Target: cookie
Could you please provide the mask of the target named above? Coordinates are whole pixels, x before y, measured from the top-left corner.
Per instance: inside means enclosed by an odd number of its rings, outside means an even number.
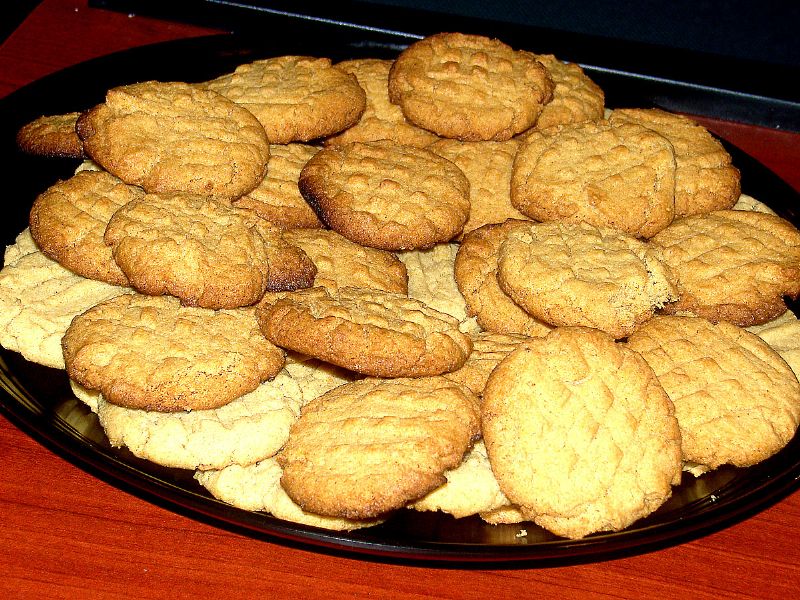
[[[130,408],[168,412],[218,408],[255,389],[262,382],[275,376],[284,364],[284,354],[261,335],[253,310],[215,311],[207,309],[181,306],[177,299],[167,296],[147,296],[127,294],[96,305],[73,320],[62,339],[65,366],[70,378],[87,388],[99,390],[107,402]]]
[[[301,248],[287,240],[283,230],[262,219],[254,219],[254,226],[265,243],[269,268],[266,288],[268,292],[289,291],[310,287],[314,280],[317,270],[313,262]]]
[[[102,301],[131,292],[130,288],[111,285],[103,282],[84,278],[68,270],[37,250],[27,229],[18,238],[16,244],[8,248],[5,255],[5,265],[0,273],[0,345],[9,350],[19,352],[26,360],[57,369],[65,369],[61,340],[74,317]]]
[[[220,470],[197,471],[193,477],[215,497],[228,504],[245,510],[266,512],[281,520],[336,531],[349,531],[379,524],[381,519],[362,520],[346,519],[319,515],[304,511],[288,496],[281,486],[280,481],[283,471],[275,458],[269,458],[249,466],[232,465]]]
[[[655,131],[634,123],[614,123],[604,120],[559,126],[531,132],[517,153],[512,170],[511,201],[518,210],[536,221],[583,221],[594,225],[611,227],[637,237],[650,238],[672,222],[675,212],[675,157],[671,143]]]
[[[672,403],[644,358],[603,333],[590,328],[564,327],[529,342],[507,356],[491,374],[484,393],[482,409],[483,434],[491,465],[502,491],[524,516],[555,534],[570,538],[580,538],[598,531],[618,531],[657,509],[671,494],[671,486],[681,481],[681,438]]]
[[[459,168],[451,162],[427,150],[385,141],[327,147],[315,155],[302,170],[298,185],[303,196],[328,226],[356,243],[385,250],[423,249],[459,236],[469,215],[469,183]]]
[[[800,421],[800,384],[786,362],[764,341],[754,334],[725,322],[714,324],[702,318],[670,316],[659,316],[647,323],[628,339],[627,345],[642,355],[652,367],[675,406],[675,413],[681,429],[683,458],[705,469],[713,469],[721,465],[751,466],[776,453],[792,438]]]
[[[529,226],[531,222],[511,219],[504,223],[485,225],[471,232],[465,236],[458,250],[454,264],[454,278],[465,301],[469,315],[476,317],[477,322],[483,330],[499,333],[537,336],[547,334],[551,327],[530,315],[520,307],[501,289],[496,276],[501,245],[511,231]]]
[[[515,139],[502,142],[463,142],[456,140],[440,140],[430,145],[428,149],[453,162],[459,167],[468,179],[470,187],[470,211],[468,220],[464,226],[462,235],[490,223],[501,223],[510,218],[523,219],[527,218],[511,204],[510,195],[511,172],[514,158],[521,143]]]
[[[421,511],[439,511],[450,514],[456,518],[462,518],[481,513],[491,512],[508,505],[508,500],[502,492],[492,471],[483,440],[478,440],[457,467],[445,472],[446,483],[430,492],[418,500],[408,505],[410,509]]]
[[[672,274],[661,262],[659,250],[633,237],[607,227],[597,227],[584,223],[556,223],[537,223],[512,231],[503,243],[499,253],[497,279],[503,291],[532,316],[553,326],[580,325],[600,329],[615,338],[625,338],[642,323],[651,318],[657,309],[678,298]]]
[[[213,196],[228,199],[236,198],[255,188],[265,175],[270,146],[262,126],[250,112],[215,92],[185,83],[149,81],[115,88],[108,91],[104,102],[84,113],[77,122],[76,129],[88,155],[105,169],[127,183],[140,186],[150,193],[187,193]]]
[[[702,126],[685,116],[672,113],[659,109],[615,109],[610,117],[610,121],[636,123],[652,129],[669,140],[674,149],[676,162],[675,185],[675,216],[684,216],[732,208],[740,196],[740,172],[732,163],[732,159],[721,143]]]
[[[442,374],[461,367],[471,351],[471,343],[468,337],[460,332],[455,318],[432,309],[418,301],[399,294],[356,288],[343,287],[334,292],[320,286],[283,295],[278,301],[262,302],[257,309],[258,321],[265,336],[278,346],[317,358],[356,372],[377,377],[417,377]]]
[[[742,210],[759,212],[763,212],[769,214],[776,215],[777,213],[764,203],[746,194],[740,194],[740,195],[736,202],[732,208],[734,210]]]
[[[472,341],[472,351],[461,369],[441,375],[449,380],[465,387],[478,397],[482,397],[485,386],[492,371],[505,357],[521,345],[530,339],[528,336],[487,332],[477,332],[469,334]]]
[[[246,466],[273,456],[288,439],[289,429],[299,416],[301,405],[317,396],[308,396],[307,388],[315,389],[318,395],[352,379],[344,376],[337,376],[327,370],[317,369],[314,363],[290,361],[273,379],[260,384],[256,389],[217,409],[167,413],[127,408],[108,403],[100,395],[95,411],[110,443],[115,447],[126,447],[136,456],[164,466],[191,469],[220,469],[233,464]]]
[[[446,471],[458,466],[480,432],[479,412],[476,399],[461,387],[442,378],[434,377],[420,379],[362,380],[338,387],[305,406],[277,460],[283,469],[281,484],[291,498],[305,510],[324,515],[354,519],[375,518],[402,507],[444,483]]]
[[[462,322],[468,318],[466,304],[458,289],[454,276],[454,262],[459,246],[453,242],[448,244],[438,244],[427,250],[413,250],[396,253],[398,257],[404,264],[408,274],[408,296],[419,301],[434,309],[450,315]]]
[[[168,294],[180,298],[184,305],[218,309],[250,305],[259,301],[266,291],[269,269],[267,246],[254,224],[258,217],[251,212],[228,207],[208,197],[179,194],[149,194],[120,208],[112,217],[105,232],[105,242],[112,247],[114,259],[136,289],[150,295]]]
[[[80,158],[84,157],[83,145],[75,130],[76,123],[80,115],[79,111],[65,114],[42,116],[26,124],[17,132],[16,141],[19,148],[25,152],[39,156],[62,158]]]
[[[399,54],[390,71],[388,88],[390,101],[400,106],[407,120],[442,137],[471,141],[488,140],[503,141],[531,127],[552,95],[553,84],[545,67],[528,53],[515,50],[498,40],[476,35],[456,33],[439,33],[414,43]]]
[[[558,125],[600,120],[604,118],[605,98],[603,90],[588,77],[580,66],[574,63],[562,61],[550,54],[534,54],[533,57],[545,66],[553,82],[552,100],[545,105],[535,124],[535,129],[542,129]]]
[[[439,138],[435,134],[417,127],[406,121],[400,108],[388,100],[388,77],[393,61],[373,58],[347,60],[337,63],[335,67],[355,76],[366,95],[366,106],[363,114],[357,123],[338,134],[329,137],[324,140],[324,145],[339,145],[354,142],[367,142],[385,139],[412,146],[425,147]]]
[[[350,241],[334,231],[314,229],[297,229],[284,232],[283,237],[286,241],[302,249],[315,265],[316,275],[313,282],[313,286],[321,286],[334,292],[341,287],[354,287],[380,290],[393,293],[404,294],[408,293],[408,277],[406,267],[394,254],[386,251],[365,247]]]
[[[41,251],[63,266],[81,276],[120,286],[128,286],[128,279],[113,259],[111,249],[105,244],[103,237],[109,221],[117,210],[132,201],[144,196],[143,189],[128,185],[107,172],[87,170],[78,173],[69,179],[58,182],[37,197],[30,212],[30,231]]]
[[[300,172],[310,158],[319,150],[315,147],[303,144],[270,145],[270,156],[267,174],[257,187],[240,198],[234,200],[233,205],[237,207],[251,209],[262,218],[281,228],[322,228],[323,224],[301,195],[298,186]]]
[[[680,218],[650,241],[661,249],[664,262],[676,276],[680,299],[663,307],[669,314],[686,313],[716,321],[723,320],[742,326],[765,323],[786,311],[784,296],[795,298],[800,294],[800,232],[789,222],[776,216],[754,211],[727,210]]]
[[[223,75],[207,83],[208,89],[218,92],[251,112],[263,126],[270,142],[274,144],[285,144],[297,141],[303,142],[334,134],[356,123],[362,114],[366,104],[366,95],[353,75],[332,67],[330,59],[301,56],[282,56],[260,60],[238,66],[233,73]]]

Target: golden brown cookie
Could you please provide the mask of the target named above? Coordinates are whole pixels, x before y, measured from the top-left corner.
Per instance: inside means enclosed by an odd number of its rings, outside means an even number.
[[[331,230],[311,229],[296,229],[283,232],[283,238],[288,242],[302,249],[309,257],[317,269],[312,286],[321,286],[334,291],[341,287],[354,287],[381,290],[405,295],[408,291],[408,277],[405,265],[392,253],[359,245]]]
[[[232,73],[223,75],[207,83],[208,88],[225,96],[248,110],[261,122],[270,142],[274,144],[285,144],[296,141],[307,141],[337,133],[357,122],[365,108],[365,94],[354,76],[332,67],[330,59],[301,56],[283,56],[254,61],[241,65]]]
[[[443,139],[430,145],[428,149],[453,162],[461,169],[469,181],[470,189],[470,211],[468,221],[464,226],[462,235],[489,223],[501,223],[510,218],[525,219],[527,218],[511,204],[510,193],[511,170],[516,153],[520,145],[519,140],[509,140],[502,142],[463,142],[456,140]]]
[[[113,259],[111,249],[105,244],[103,237],[109,221],[117,210],[133,200],[142,198],[145,193],[141,188],[128,185],[106,171],[83,171],[64,181],[59,181],[36,198],[30,213],[30,231],[40,249],[49,257],[79,275],[115,285],[128,286],[128,279]]]
[[[675,183],[675,216],[684,216],[732,208],[740,194],[740,174],[738,169],[732,165],[732,159],[721,143],[702,126],[687,117],[658,109],[615,109],[609,118],[611,122],[631,122],[650,128],[668,139],[674,148],[676,164]]]
[[[257,316],[264,335],[275,344],[363,374],[381,377],[417,377],[440,374],[460,368],[471,351],[471,343],[468,337],[460,332],[455,318],[432,309],[420,302],[402,295],[374,290],[343,287],[334,292],[321,287],[317,287],[282,295],[277,301],[271,299],[258,305]]]
[[[604,116],[605,98],[603,90],[588,77],[580,66],[574,63],[562,61],[550,54],[534,54],[534,58],[545,66],[554,84],[552,100],[545,105],[535,124],[535,129],[542,129],[557,125],[601,120]]]
[[[458,370],[444,374],[442,376],[465,387],[478,397],[482,397],[486,383],[492,371],[504,358],[522,344],[529,340],[529,336],[514,334],[506,334],[487,332],[469,333],[472,343],[472,351],[463,366]]]
[[[680,433],[671,402],[644,358],[601,332],[590,328],[568,327],[556,329],[545,337],[531,340],[510,354],[492,372],[484,392],[482,411],[483,434],[492,468],[503,492],[522,512],[524,516],[556,534],[576,539],[600,531],[618,531],[653,512],[671,495],[671,485],[679,483],[681,475]]]
[[[398,250],[428,248],[439,242],[446,242],[460,234],[469,214],[469,183],[459,167],[429,150],[398,144],[389,140],[328,147],[319,152],[306,164],[300,176],[299,187],[304,197],[328,226],[353,241],[363,245],[388,250]]]
[[[503,141],[531,127],[552,95],[553,84],[545,67],[528,53],[515,50],[498,40],[476,35],[456,33],[439,33],[425,38],[409,46],[396,58],[389,75],[389,97],[392,102],[399,105],[408,121],[444,137],[471,141],[488,140]]]
[[[75,130],[76,123],[80,115],[79,111],[65,114],[42,116],[26,124],[17,132],[16,141],[20,149],[30,154],[49,157],[66,158],[80,158],[84,157],[83,145]]]
[[[439,139],[435,134],[415,126],[406,121],[400,108],[389,101],[388,92],[388,76],[393,60],[367,58],[349,60],[337,63],[335,67],[355,76],[366,94],[366,108],[359,121],[355,125],[323,141],[327,145],[338,145],[354,142],[365,142],[386,139],[411,146],[424,147]]]
[[[319,150],[315,147],[303,144],[270,145],[270,156],[267,174],[256,188],[233,202],[235,207],[251,209],[262,218],[282,228],[322,228],[323,224],[301,195],[298,186],[300,172],[310,158]]]
[[[668,225],[675,216],[675,158],[671,143],[658,133],[641,125],[630,123],[617,124],[604,120],[552,127],[531,132],[515,158],[511,184],[511,201],[521,212],[538,221],[580,221],[611,227],[638,237],[649,238]]]
[[[324,515],[354,519],[375,518],[422,496],[445,482],[444,472],[457,466],[481,431],[476,397],[459,386],[439,377],[433,378],[380,380],[366,379],[338,387],[305,406],[293,427],[286,445],[276,459],[284,469],[281,484],[291,498],[305,510]]]
[[[485,225],[471,232],[464,237],[455,259],[454,268],[455,280],[464,299],[470,316],[475,316],[480,327],[487,331],[499,333],[537,336],[547,334],[551,327],[530,315],[520,307],[502,290],[496,277],[497,273],[500,248],[511,231],[528,227],[531,223],[527,221],[509,219],[505,223]]]
[[[74,319],[63,337],[62,344],[67,372],[71,379],[88,388],[98,390],[108,402],[131,408],[166,412],[218,408],[251,391],[278,372],[284,363],[284,353],[266,340],[260,332],[252,309],[221,311],[181,306],[177,299],[167,296],[154,297],[127,293],[97,305]]]
[[[664,307],[665,312],[694,314],[714,321],[725,320],[744,327],[766,322],[786,311],[784,296],[795,298],[800,294],[800,232],[789,222],[776,216],[754,211],[727,210],[686,217],[678,220],[652,239],[652,243],[662,249],[664,261],[678,279],[679,300]]]
[[[269,268],[266,288],[268,292],[289,291],[311,287],[317,272],[316,267],[307,254],[298,246],[290,242],[285,238],[283,230],[262,219],[255,219],[254,226],[265,243]]]
[[[76,128],[87,154],[104,168],[127,183],[142,186],[147,192],[164,193],[192,193],[230,199],[238,197],[251,190],[264,178],[269,152],[269,144],[262,126],[251,113],[217,93],[187,83],[151,81],[113,88],[107,92],[105,102],[89,110],[79,118]]]
[[[599,329],[616,338],[626,337],[642,323],[651,318],[657,309],[678,298],[672,275],[661,262],[659,249],[616,230],[582,223],[555,223],[534,223],[510,232],[500,248],[497,277],[501,289],[532,316],[553,326],[580,325]]]
[[[105,240],[113,249],[113,258],[136,289],[148,295],[168,294],[180,298],[184,305],[218,309],[250,305],[259,301],[266,291],[269,269],[267,245],[255,226],[258,217],[251,212],[228,207],[208,197],[171,194],[149,194],[120,208],[111,219],[105,233]]]
[[[749,466],[765,459],[781,449],[793,436],[800,421],[800,384],[786,362],[764,341],[754,334],[724,322],[715,325],[705,319],[693,317],[659,316],[647,323],[629,338],[628,346],[642,355],[652,367],[675,406],[675,413],[681,429],[683,458],[707,470],[726,464]]]

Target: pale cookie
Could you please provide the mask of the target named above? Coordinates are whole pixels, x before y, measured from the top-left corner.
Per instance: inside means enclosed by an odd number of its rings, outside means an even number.
[[[661,249],[664,262],[678,279],[679,300],[664,307],[665,312],[690,314],[714,321],[724,320],[742,326],[765,323],[786,311],[784,296],[795,298],[800,294],[800,233],[790,222],[773,215],[751,211],[728,210],[687,217],[678,220],[650,241]]]
[[[792,311],[787,310],[783,315],[762,325],[748,327],[747,331],[754,333],[769,344],[788,364],[796,376],[800,376],[800,322]]]
[[[552,100],[545,105],[535,124],[535,129],[542,129],[558,125],[588,121],[596,121],[604,118],[605,97],[603,90],[588,77],[580,66],[574,63],[561,61],[553,55],[533,54],[534,58],[545,66],[554,84]]]
[[[518,507],[511,504],[499,507],[493,510],[481,512],[480,518],[490,524],[496,525],[505,524],[514,524],[523,522],[527,520]]]
[[[584,221],[594,225],[611,227],[638,237],[650,238],[673,221],[675,210],[675,158],[672,146],[666,138],[642,125],[627,123],[617,124],[604,120],[552,127],[532,132],[521,147],[514,161],[511,184],[511,200],[514,206],[527,216],[538,221]]]
[[[379,524],[382,520],[358,520],[324,516],[306,512],[289,497],[280,485],[280,481],[283,471],[275,458],[270,458],[248,466],[232,465],[220,470],[197,471],[194,476],[197,481],[219,500],[236,507],[245,510],[266,512],[281,520],[337,531],[349,531]]]
[[[366,108],[358,122],[340,133],[324,140],[325,145],[339,145],[354,142],[365,142],[386,139],[413,146],[424,147],[440,138],[434,134],[407,122],[400,108],[390,102],[388,95],[388,77],[393,61],[373,58],[349,60],[337,63],[335,67],[355,76],[366,94]]]
[[[740,172],[732,163],[732,159],[721,143],[702,126],[687,117],[658,109],[615,109],[610,118],[611,122],[631,122],[650,128],[668,139],[674,148],[676,165],[675,182],[675,213],[676,217],[732,208],[740,194]]]
[[[262,302],[257,309],[258,321],[265,336],[276,345],[364,374],[379,377],[417,377],[442,374],[461,367],[471,351],[471,340],[458,329],[459,323],[455,318],[432,309],[421,302],[402,295],[374,290],[343,287],[334,292],[321,287],[317,287],[282,295],[277,301]]]
[[[218,408],[255,389],[262,382],[275,376],[284,363],[284,354],[261,335],[253,310],[214,311],[206,309],[181,306],[177,299],[167,296],[156,297],[128,294],[99,304],[74,319],[63,337],[62,344],[67,372],[71,378],[87,388],[99,390],[108,402],[131,408],[169,412]]]
[[[462,518],[481,513],[493,511],[507,505],[509,501],[502,492],[492,471],[484,443],[479,439],[457,467],[445,472],[446,483],[409,505],[408,508],[420,511],[439,511],[450,514],[457,518]]]
[[[17,144],[23,151],[33,155],[60,158],[82,158],[84,154],[83,145],[74,128],[81,113],[74,112],[65,114],[42,116],[26,124],[17,132],[16,139]]]
[[[626,337],[642,323],[651,318],[657,309],[678,298],[672,274],[661,262],[659,249],[616,230],[582,223],[534,223],[525,228],[519,228],[511,232],[503,243],[499,254],[497,278],[501,288],[521,307],[533,316],[553,326],[580,325],[599,329],[616,338]]]
[[[7,248],[5,265],[0,274],[0,344],[7,349],[18,352],[27,360],[60,370],[65,368],[61,345],[61,340],[74,317],[100,302],[131,291],[130,289],[84,278],[66,269],[36,249],[31,250],[32,238],[24,232],[18,238],[17,245]]]
[[[3,266],[9,265],[15,262],[24,256],[30,254],[40,251],[31,234],[29,228],[26,228],[16,237],[14,242],[11,246],[6,246],[3,259]]]
[[[287,444],[276,458],[284,471],[280,482],[290,497],[305,510],[329,516],[362,519],[378,517],[419,498],[445,482],[445,472],[458,466],[480,432],[479,410],[474,396],[459,386],[439,377],[384,380],[366,379],[341,386],[306,405],[292,428]]]
[[[496,277],[500,248],[510,232],[520,228],[524,229],[530,225],[529,221],[509,220],[502,224],[492,224],[481,227],[465,236],[456,256],[454,267],[455,281],[466,303],[468,314],[476,317],[478,323],[483,330],[499,333],[533,336],[544,335],[550,331],[551,327],[530,315],[513,301],[501,288]]]
[[[251,209],[262,218],[282,228],[322,228],[323,224],[301,195],[298,186],[299,176],[307,161],[319,150],[315,147],[303,144],[270,145],[270,156],[267,174],[255,189],[234,201],[234,206]]]
[[[454,279],[454,262],[459,246],[453,243],[448,244],[438,244],[429,250],[414,250],[396,253],[400,260],[405,264],[408,275],[408,295],[436,310],[450,315],[462,322],[468,318],[466,305]]]
[[[286,241],[302,249],[309,257],[317,269],[313,284],[335,291],[341,287],[354,287],[380,290],[388,292],[403,294],[408,293],[408,277],[406,267],[400,259],[390,252],[362,246],[353,242],[331,230],[303,229],[284,231],[283,236]]]
[[[367,246],[388,250],[421,249],[432,247],[435,243],[448,241],[459,235],[469,215],[469,182],[460,169],[453,163],[428,150],[385,141],[327,147],[315,155],[304,167],[299,180],[299,188],[304,197],[328,226],[355,242]]]
[[[462,235],[490,223],[501,223],[510,218],[527,219],[524,215],[511,204],[510,193],[510,184],[513,161],[520,144],[516,139],[502,142],[461,142],[457,140],[441,140],[430,145],[428,149],[453,162],[461,169],[469,181],[470,189],[470,213]]]
[[[618,531],[651,513],[671,496],[671,486],[681,480],[680,433],[670,400],[652,370],[641,356],[597,330],[568,326],[555,330],[543,338],[533,339],[510,354],[494,369],[485,389],[482,410],[483,434],[492,468],[503,492],[524,516],[557,535],[577,539],[598,531]]]
[[[498,40],[476,35],[456,33],[440,33],[423,39],[409,46],[397,58],[390,71],[388,88],[390,100],[400,106],[406,118],[414,124],[444,137],[471,141],[488,140],[503,141],[531,127],[552,95],[553,84],[545,67],[529,53],[515,50]]]
[[[64,181],[59,181],[37,197],[30,212],[30,231],[41,251],[70,270],[81,276],[120,286],[128,285],[128,279],[112,257],[112,251],[105,243],[103,237],[109,221],[116,211],[130,202],[144,196],[144,191],[137,187],[128,185],[107,172],[85,170]]]
[[[701,318],[691,317],[659,316],[647,323],[628,340],[628,346],[642,355],[652,367],[673,402],[681,433],[684,459],[709,470],[722,465],[751,466],[776,453],[793,437],[800,421],[800,386],[795,375],[783,359],[764,341],[754,334],[724,322],[715,325]]]
[[[241,65],[232,73],[224,75],[207,83],[208,88],[220,93],[250,111],[261,123],[271,144],[283,144],[296,141],[307,141],[336,133],[356,123],[364,111],[366,102],[365,93],[354,76],[332,67],[330,59],[302,56],[283,56],[254,61]]]
[[[473,349],[464,365],[458,370],[442,375],[448,379],[465,387],[478,397],[482,397],[487,380],[496,366],[511,352],[531,338],[527,336],[514,334],[504,334],[488,332],[470,333]]]
[[[777,213],[764,203],[746,194],[741,194],[732,208],[734,210],[740,210],[762,212],[769,214],[776,215]]]
[[[250,305],[259,301],[266,291],[269,272],[267,245],[254,224],[260,218],[251,212],[228,207],[208,197],[171,194],[149,194],[119,209],[112,217],[105,232],[105,241],[113,250],[113,258],[137,290],[150,295],[168,294],[180,298],[184,305],[218,309]]]
[[[288,438],[290,428],[299,416],[301,406],[316,396],[306,397],[305,387],[313,388],[318,396],[350,380],[322,369],[317,369],[315,363],[290,362],[270,381],[262,383],[254,390],[217,409],[168,413],[126,408],[109,403],[99,397],[96,410],[100,422],[111,445],[115,447],[126,447],[136,456],[169,467],[192,469],[221,469],[232,464],[246,466],[272,456],[282,447]]]
[[[147,192],[166,193],[193,193],[231,199],[249,192],[264,178],[269,152],[269,144],[262,126],[251,113],[215,92],[185,83],[152,81],[113,88],[107,92],[105,102],[85,112],[77,122],[77,131],[89,156],[107,170],[127,183],[142,186]]]

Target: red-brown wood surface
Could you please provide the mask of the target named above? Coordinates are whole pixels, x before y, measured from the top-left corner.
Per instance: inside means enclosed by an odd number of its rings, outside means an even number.
[[[57,456],[0,417],[0,454],[3,473],[0,477],[0,598],[154,598],[158,597],[371,598],[623,597],[628,598],[793,598],[800,582],[800,492],[747,520],[704,538],[647,554],[599,563],[547,569],[439,568],[390,564],[330,555],[238,535],[179,515],[107,484]],[[84,0],[44,0],[0,48],[0,97],[44,75],[80,61],[136,45],[210,33],[212,30],[88,8]],[[705,124],[763,162],[800,189],[800,135],[704,119]]]

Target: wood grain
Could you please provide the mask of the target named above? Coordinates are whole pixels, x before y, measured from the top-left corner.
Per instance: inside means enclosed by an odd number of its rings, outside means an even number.
[[[166,597],[365,598],[377,599],[579,597],[614,598],[787,598],[796,596],[800,575],[800,493],[793,494],[759,514],[719,532],[681,545],[627,558],[571,567],[502,569],[457,565],[447,568],[378,562],[318,552],[271,540],[253,539],[178,514],[110,485],[57,456],[5,419],[0,417],[0,456],[4,460],[0,487],[0,598],[162,598]],[[44,0],[0,48],[0,95],[5,95],[34,79],[89,58],[142,44],[206,34],[212,30],[92,9],[78,0]],[[708,127],[765,163],[798,189],[800,180],[800,135],[704,119]]]

